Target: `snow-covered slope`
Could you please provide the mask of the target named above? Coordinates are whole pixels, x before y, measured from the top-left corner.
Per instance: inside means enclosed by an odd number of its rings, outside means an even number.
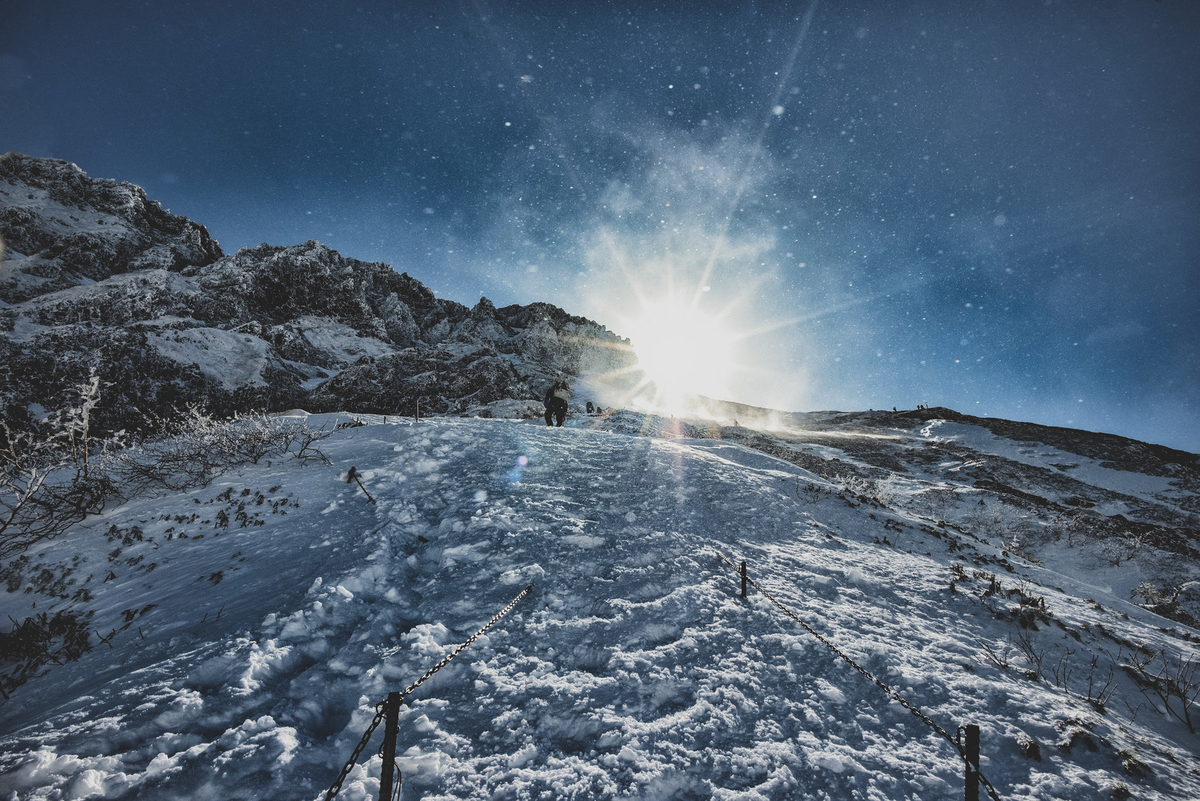
[[[1019,497],[960,477],[991,462],[1079,473],[1073,492],[1196,501],[1180,481],[1084,462],[1061,468],[1063,451],[1026,445],[1020,452],[976,425],[827,416],[781,419],[771,433],[725,423],[665,420],[620,412],[553,429],[522,421],[438,418],[415,423],[371,418],[320,443],[332,465],[267,459],[182,495],[137,499],[88,520],[8,569],[0,612],[16,618],[73,607],[95,609],[91,651],[17,688],[0,709],[0,792],[19,798],[322,799],[389,691],[404,689],[532,582],[533,595],[413,695],[401,712],[399,750],[405,798],[922,799],[961,797],[962,763],[953,747],[756,592],[741,600],[736,578],[716,552],[749,562],[750,575],[817,631],[952,734],[965,723],[983,727],[983,772],[1005,799],[1200,798],[1198,737],[1133,680],[1154,653],[1195,666],[1196,631],[1132,605],[1096,540],[1079,533],[1053,540],[1050,514],[1028,516],[1028,560],[1003,550],[1010,529],[989,529],[991,512],[1022,513]],[[338,798],[375,798],[380,770],[377,731]],[[939,444],[974,454],[975,467],[935,449]],[[914,455],[921,440],[934,458]]]

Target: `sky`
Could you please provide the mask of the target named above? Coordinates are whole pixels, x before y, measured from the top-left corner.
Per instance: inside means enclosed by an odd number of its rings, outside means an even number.
[[[968,413],[1104,431],[1200,452],[1200,225],[1200,5],[1190,1],[830,3],[386,3],[19,2],[7,4],[0,44],[0,149],[71,160],[93,176],[135,182],[170,210],[204,224],[227,252],[265,242],[282,246],[317,239],[349,257],[386,263],[423,281],[440,296],[473,306],[484,295],[498,306],[548,301],[623,334],[645,329],[645,315],[671,320],[670,298],[728,345],[706,391],[733,400],[796,411],[944,405]]]

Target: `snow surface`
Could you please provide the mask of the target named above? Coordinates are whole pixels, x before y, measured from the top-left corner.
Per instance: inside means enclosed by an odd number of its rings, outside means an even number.
[[[364,356],[377,358],[396,352],[395,348],[377,339],[360,335],[350,326],[324,318],[308,315],[302,315],[291,321],[288,327],[300,336],[311,346],[340,362],[352,363]]]
[[[268,383],[263,374],[273,356],[269,344],[257,336],[210,327],[147,332],[147,345],[168,358],[184,366],[195,364],[202,373],[216,381],[231,392],[245,386],[264,386]]]
[[[962,442],[981,454],[995,455],[1031,466],[1049,467],[1093,486],[1155,500],[1161,500],[1172,493],[1174,489],[1169,478],[1128,472],[1107,467],[1095,460],[1061,450],[1043,443],[1023,443],[999,436],[981,427],[956,423],[945,420],[931,420],[921,431],[921,435],[933,441]]]
[[[947,742],[752,590],[745,601],[717,551],[749,562],[751,574],[814,628],[952,733],[968,722],[983,727],[983,771],[1005,799],[1095,799],[1126,783],[1138,798],[1200,798],[1197,737],[1145,700],[1117,668],[1119,690],[1104,715],[1085,701],[1087,653],[1118,653],[1120,640],[1197,657],[1175,625],[1048,567],[996,568],[999,551],[905,510],[864,503],[795,465],[724,440],[663,439],[612,430],[615,418],[596,418],[553,429],[528,421],[435,418],[416,423],[392,420],[343,430],[320,444],[332,466],[278,459],[237,470],[201,490],[128,502],[29,552],[28,576],[59,562],[74,568],[72,589],[89,588],[97,614],[91,626],[112,642],[21,686],[0,709],[0,797],[23,799],[322,799],[389,691],[404,689],[532,583],[535,591],[495,628],[413,694],[401,711],[398,750],[404,798],[921,799],[961,797],[962,761]],[[989,610],[982,576],[951,586],[953,564],[1041,597],[1054,617],[1034,634],[1054,656],[1076,650],[1076,678],[1062,688],[983,658],[983,644],[1002,652],[1018,629]],[[375,799],[380,775],[377,731],[338,798]],[[0,613],[19,619],[54,606],[44,595],[0,591]],[[376,504],[347,479],[352,465]],[[897,498],[919,488],[896,481]],[[136,525],[143,539],[122,543]]]

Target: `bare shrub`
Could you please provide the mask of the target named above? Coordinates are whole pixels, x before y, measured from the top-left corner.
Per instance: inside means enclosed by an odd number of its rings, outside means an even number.
[[[99,513],[117,490],[103,457],[122,444],[123,433],[102,441],[95,441],[90,435],[90,413],[99,400],[99,381],[94,373],[74,390],[76,401],[42,421],[39,432],[15,431],[0,419],[0,558],[11,556],[39,541],[55,537],[90,514]]]
[[[1019,626],[1017,633],[1016,646],[1030,666],[1025,672],[1025,676],[1032,681],[1038,681],[1044,676],[1043,664],[1046,654],[1045,649],[1038,646],[1031,629]]]
[[[1104,678],[1104,683],[1100,683],[1097,673],[1098,656],[1092,655],[1087,684],[1087,700],[1101,715],[1106,713],[1108,703],[1115,691],[1114,672],[1110,664],[1107,674]],[[1132,715],[1136,719],[1136,711]]]
[[[1002,547],[1010,540],[1011,521],[1008,508],[1000,504],[990,507],[982,498],[966,515],[964,519],[969,528],[981,539],[994,542]]]
[[[1179,655],[1172,657],[1163,650],[1148,655],[1143,652],[1132,653],[1130,662],[1120,665],[1135,682],[1142,693],[1152,702],[1157,699],[1166,713],[1185,724],[1193,734],[1197,729],[1191,711],[1200,695],[1200,663],[1194,657]]]
[[[1011,658],[1013,651],[1010,637],[1007,642],[994,647],[987,642],[981,639],[977,639],[977,642],[983,650],[985,660],[991,663],[1002,670],[1007,670],[1012,667]]]
[[[1104,557],[1112,566],[1117,567],[1137,556],[1147,541],[1147,534],[1143,532],[1131,532],[1127,534],[1117,534],[1106,538],[1101,547],[1101,551]]]
[[[268,456],[282,456],[289,453],[303,461],[315,458],[329,462],[314,445],[333,434],[331,430],[311,428],[306,421],[262,415],[240,415],[228,420],[219,420],[192,407],[182,418],[168,426],[165,434],[123,451],[114,460],[114,470],[124,486],[134,493],[158,488],[177,491],[206,485],[214,478],[230,468],[258,462]]]
[[[76,660],[91,649],[89,625],[93,613],[60,610],[51,616],[44,612],[19,623],[13,620],[13,628],[7,632],[0,632],[0,693],[7,701],[12,691],[30,679],[40,675],[52,664],[59,665]]]
[[[1067,536],[1068,546],[1072,547],[1085,540],[1093,525],[1089,515],[1083,512],[1076,512],[1063,519],[1061,525]]]

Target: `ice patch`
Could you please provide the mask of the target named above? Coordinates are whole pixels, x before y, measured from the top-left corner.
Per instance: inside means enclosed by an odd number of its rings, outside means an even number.
[[[517,751],[509,757],[508,763],[510,768],[517,768],[522,767],[530,762],[537,754],[537,748],[531,743]]]
[[[425,752],[413,745],[395,759],[402,774],[435,778],[444,774],[451,764],[450,757],[438,751]]]
[[[847,699],[844,693],[825,679],[819,678],[815,682],[818,694],[825,699],[835,704],[845,704]]]
[[[607,541],[602,537],[578,534],[562,536],[561,541],[564,543],[582,549],[592,549],[602,545]]]

